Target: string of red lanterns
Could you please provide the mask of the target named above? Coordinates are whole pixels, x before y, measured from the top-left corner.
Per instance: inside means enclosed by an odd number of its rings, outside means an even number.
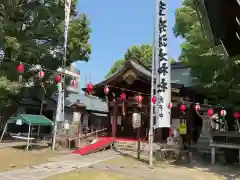
[[[117,88],[119,89],[126,90],[126,91],[138,93],[139,95],[136,96],[136,99],[139,104],[141,104],[143,100],[143,96],[139,94],[144,94],[149,95],[145,93],[140,93],[136,91],[129,90],[122,88],[117,87],[108,85],[106,85],[103,90],[106,96],[106,98],[110,91],[109,87]],[[126,102],[126,93],[123,92],[120,96],[120,100],[122,101],[122,107],[123,114],[125,114],[124,103],[125,100]],[[87,91],[90,95],[93,92],[94,88],[94,86],[90,83],[88,84],[87,85]],[[187,106],[185,104],[181,104],[180,107],[180,111],[184,113],[187,109]],[[214,114],[214,110],[211,108],[209,108],[207,112],[208,116],[210,117]],[[196,103],[194,108],[195,108],[196,111],[200,111],[201,109],[200,103]],[[240,113],[238,112],[234,112],[233,116],[235,119],[239,119],[240,117]],[[154,105],[155,105],[157,101],[157,97],[156,96],[152,96],[151,100]],[[227,113],[225,109],[223,109],[220,111],[220,115],[222,116],[226,116]],[[167,109],[171,109],[173,106],[172,102],[169,102],[167,107],[169,108]]]
[[[22,73],[24,72],[25,68],[24,64],[20,62],[18,66],[17,65],[17,70],[20,75],[19,76],[19,81],[21,84],[22,80]],[[45,73],[42,68],[38,73],[38,78],[41,79],[45,77]],[[55,79],[55,81],[57,84],[61,82],[62,78],[63,77],[59,74],[56,74]],[[71,86],[74,87],[75,87],[76,83],[76,82],[73,78],[70,82]],[[50,72],[57,72],[55,71],[49,70],[47,69],[43,69]],[[28,63],[27,65],[29,65]]]

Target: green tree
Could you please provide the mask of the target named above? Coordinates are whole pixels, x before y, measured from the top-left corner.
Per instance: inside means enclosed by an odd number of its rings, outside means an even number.
[[[237,90],[240,83],[238,76],[239,68],[238,57],[228,59],[225,57],[224,50],[222,46],[215,47],[206,37],[201,26],[198,15],[195,5],[192,0],[184,0],[183,7],[176,9],[176,22],[173,30],[176,36],[179,36],[185,39],[185,41],[181,46],[181,55],[180,60],[184,61],[192,70],[192,75],[195,79],[194,84],[197,90],[202,93],[213,99],[215,103],[225,104],[226,106],[240,103],[239,102],[239,94]]]
[[[136,60],[140,62],[146,66],[147,66],[151,65],[152,55],[152,46],[147,44],[144,44],[140,46],[133,45],[135,46],[130,47],[127,51],[124,56],[125,58],[125,60],[132,59],[132,60]]]
[[[106,76],[106,78],[115,73],[115,71],[116,73],[118,69],[122,66],[125,61],[125,59],[120,59],[116,61],[115,62],[109,71]]]
[[[5,0],[0,2],[0,55],[1,53],[0,77],[6,78],[6,84],[10,85],[11,83],[15,84],[18,76],[16,69],[17,65],[21,62],[29,64],[29,66],[25,65],[25,71],[23,75],[24,79],[27,80],[31,79],[37,85],[40,83],[44,83],[46,88],[50,85],[49,81],[53,73],[49,71],[45,72],[45,77],[40,82],[36,77],[36,71],[32,70],[30,71],[36,64],[40,64],[42,68],[45,68],[53,71],[62,65],[63,53],[63,44],[64,38],[63,34],[64,30],[64,0],[49,0],[39,1],[35,0],[31,1],[13,0]],[[85,14],[78,15],[76,11],[76,1],[73,1],[71,11],[71,20],[69,26],[69,35],[67,51],[67,59],[66,63],[67,67],[71,63],[79,60],[88,61],[91,48],[89,42],[91,30],[89,26],[89,20]],[[1,90],[0,91],[2,93],[6,91],[16,93],[19,88],[18,86],[7,86],[12,88],[6,88],[6,85],[0,86]]]
[[[115,61],[115,62],[105,77],[107,78],[108,77],[113,74],[122,66],[125,61],[126,60],[130,59],[131,60],[135,60],[141,63],[145,66],[151,66],[152,58],[152,46],[147,44],[144,44],[140,46],[133,45],[135,46],[130,47],[127,51],[124,56],[124,59],[122,59]],[[171,64],[172,63],[176,62],[176,61],[172,56],[170,59]]]
[[[140,62],[144,65],[147,66],[151,65],[152,55],[152,49],[151,45],[146,44],[142,44],[144,45],[138,46],[134,45],[129,48],[128,49],[125,54],[123,59],[120,59],[116,61],[110,69],[106,76],[105,76],[106,78],[115,73],[123,64],[126,60],[135,60]]]
[[[170,57],[169,60],[171,64],[176,62],[176,60],[172,57]]]

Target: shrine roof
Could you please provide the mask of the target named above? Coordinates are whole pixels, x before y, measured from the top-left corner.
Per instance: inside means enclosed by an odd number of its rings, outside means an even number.
[[[115,81],[120,79],[124,73],[125,73],[129,70],[131,70],[133,71],[141,77],[140,81],[141,80],[146,82],[147,81],[149,85],[151,82],[151,68],[145,66],[139,62],[132,60],[127,60],[118,71],[113,74],[103,81],[95,85],[96,88],[99,87],[106,85],[110,85]],[[185,87],[190,87],[192,86],[191,81],[192,83],[192,78],[190,74],[190,69],[186,67],[183,63],[179,62],[178,62],[171,64],[171,83],[176,84],[182,85]]]
[[[150,69],[138,62],[133,60],[127,60],[119,69],[119,70],[114,73],[108,77],[108,78],[101,82],[95,85],[95,87],[102,86],[110,83],[115,80],[119,78],[128,70],[133,70],[139,75],[143,78],[147,80],[147,81],[151,80],[151,73]]]
[[[84,94],[78,93],[80,94],[69,94],[65,99],[65,105],[66,107],[70,107],[77,104],[78,102],[84,105],[85,106],[87,111],[92,111],[97,112],[108,113],[108,106],[106,102],[95,96],[89,96]],[[57,96],[53,96],[52,98],[57,102]]]
[[[235,56],[240,54],[240,49],[238,48],[240,45],[240,33],[239,29],[240,29],[240,0],[232,0],[228,1],[222,0],[195,0],[194,2],[196,6],[199,18],[204,30],[204,32],[207,37],[211,41],[216,45],[223,45],[226,52],[228,56]]]

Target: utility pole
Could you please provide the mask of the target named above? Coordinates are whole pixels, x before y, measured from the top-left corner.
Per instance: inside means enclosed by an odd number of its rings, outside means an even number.
[[[58,127],[57,126],[59,122],[64,122],[64,106],[65,108],[64,101],[65,96],[64,93],[64,88],[65,90],[64,83],[64,77],[58,84],[58,98],[56,114],[55,122],[54,127],[53,142],[52,146],[52,150],[55,150],[56,145],[56,141],[57,131]],[[60,68],[57,71],[63,75],[64,76],[71,76],[80,79],[80,75],[76,73]]]
[[[156,78],[156,69],[155,54],[156,50],[155,46],[156,36],[156,17],[156,7],[157,9],[156,3],[157,5],[156,0],[153,1],[155,1],[154,6],[155,7],[154,14],[154,20],[153,31],[152,52],[152,66],[151,71],[152,69],[151,78],[151,96],[150,101],[152,101],[152,99],[151,99],[154,95],[156,88],[156,82],[155,84]],[[153,102],[151,102],[150,113],[150,120],[149,137],[149,165],[152,166],[153,164],[153,140],[154,117],[156,115],[152,114],[154,113],[154,107],[155,109]]]
[[[58,83],[58,96],[57,107],[55,121],[54,126],[53,137],[52,150],[55,150],[56,144],[57,129],[58,121],[59,123],[62,118],[60,117],[62,116],[61,112],[62,106],[61,108],[62,104],[62,81]]]

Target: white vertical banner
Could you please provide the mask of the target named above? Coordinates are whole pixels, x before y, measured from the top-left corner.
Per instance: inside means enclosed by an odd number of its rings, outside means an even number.
[[[155,49],[156,77],[156,95],[157,99],[156,110],[157,115],[156,120],[156,124],[153,126],[156,128],[170,127],[170,119],[171,115],[170,114],[170,110],[168,107],[168,105],[171,100],[171,70],[167,49],[168,44],[167,33],[167,0],[157,0],[156,19],[156,29],[155,38]]]
[[[65,15],[64,30],[64,55],[66,59],[67,48],[68,34],[69,24],[70,18],[71,4],[71,0],[65,0]]]

